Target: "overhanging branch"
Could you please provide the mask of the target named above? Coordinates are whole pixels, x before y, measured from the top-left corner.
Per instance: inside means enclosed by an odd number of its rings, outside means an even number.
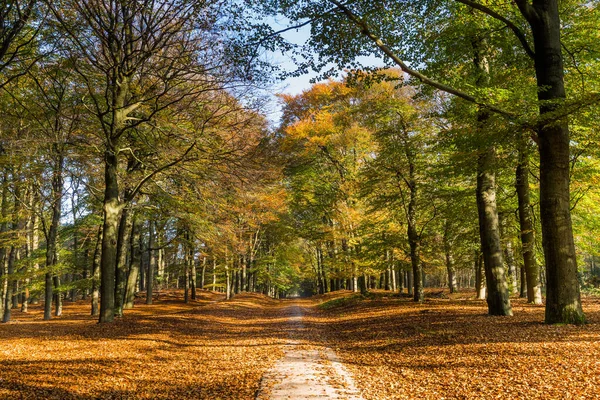
[[[462,91],[434,80],[408,67],[378,36],[373,33],[367,24],[343,4],[337,0],[328,0],[339,8],[348,18],[352,22],[361,29],[361,33],[367,37],[386,55],[391,59],[400,67],[402,71],[417,79],[423,83],[436,88],[442,91],[456,96],[462,99],[501,115],[514,119],[515,115],[507,111],[497,107],[480,101],[474,96]]]

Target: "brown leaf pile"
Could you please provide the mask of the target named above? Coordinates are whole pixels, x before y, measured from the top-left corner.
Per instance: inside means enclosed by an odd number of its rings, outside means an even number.
[[[600,299],[584,298],[584,308],[589,322],[584,326],[550,326],[542,324],[545,308],[526,304],[522,299],[513,299],[514,318],[486,316],[487,309],[484,301],[472,300],[473,293],[460,293],[449,299],[428,299],[423,305],[415,304],[409,299],[379,295],[375,300],[350,301],[337,307],[312,313],[309,318],[312,331],[328,345],[336,350],[352,374],[366,399],[565,399],[600,398]]]
[[[261,376],[282,354],[282,346],[288,334],[280,326],[286,322],[277,303],[257,295],[242,295],[231,301],[223,302],[222,296],[208,292],[200,292],[198,300],[185,305],[179,293],[177,297],[161,295],[160,300],[149,306],[140,304],[115,323],[99,325],[89,314],[88,303],[66,304],[63,317],[44,323],[39,306],[32,306],[30,314],[15,312],[16,322],[0,326],[0,398],[7,399],[199,399],[253,399]]]

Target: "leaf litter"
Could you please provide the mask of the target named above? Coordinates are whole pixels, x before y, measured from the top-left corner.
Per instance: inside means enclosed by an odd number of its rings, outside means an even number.
[[[365,399],[576,399],[600,397],[600,299],[585,298],[583,304],[589,322],[583,326],[549,326],[543,324],[544,308],[528,304],[520,299],[513,299],[514,318],[487,316],[485,302],[471,299],[473,293],[464,292],[441,298],[429,298],[422,304],[415,304],[410,299],[377,292],[368,299],[357,299],[352,293],[343,291],[301,300],[274,300],[257,294],[242,294],[226,302],[220,294],[201,291],[196,301],[184,305],[179,292],[163,292],[154,305],[138,304],[113,324],[99,324],[90,316],[87,302],[65,303],[64,316],[41,322],[42,308],[33,304],[27,314],[15,311],[15,323],[0,325],[0,399],[253,399],[259,387],[261,378],[283,355],[291,334],[300,348],[331,348],[335,351]],[[302,327],[288,323],[289,305],[303,307]]]

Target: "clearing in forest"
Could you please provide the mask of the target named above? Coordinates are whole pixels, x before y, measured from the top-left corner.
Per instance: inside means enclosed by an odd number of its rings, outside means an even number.
[[[515,318],[487,317],[485,302],[472,300],[473,293],[459,293],[449,298],[427,298],[423,304],[415,304],[406,298],[380,293],[364,298],[348,292],[341,292],[299,300],[274,300],[260,295],[242,294],[227,302],[220,294],[200,291],[198,300],[184,304],[180,292],[162,293],[153,306],[138,304],[116,323],[99,325],[89,314],[89,305],[81,302],[66,305],[63,317],[43,322],[39,306],[33,306],[29,314],[15,313],[15,322],[0,326],[0,399],[218,399],[297,398],[293,386],[308,378],[306,387],[325,391],[320,398],[409,399],[470,398],[532,399],[565,398],[598,398],[600,394],[600,301],[595,298],[583,299],[589,323],[583,326],[550,326],[542,324],[544,309],[514,298]],[[302,368],[290,367],[296,360]]]

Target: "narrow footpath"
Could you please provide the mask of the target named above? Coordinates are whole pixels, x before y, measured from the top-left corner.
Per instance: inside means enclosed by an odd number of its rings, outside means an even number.
[[[304,328],[302,317],[302,308],[297,305],[289,305],[289,343],[284,355],[262,378],[260,388],[257,394],[257,400],[306,399],[337,399],[362,400],[360,393],[357,389],[350,375],[331,348],[307,344],[302,339],[302,332]]]

